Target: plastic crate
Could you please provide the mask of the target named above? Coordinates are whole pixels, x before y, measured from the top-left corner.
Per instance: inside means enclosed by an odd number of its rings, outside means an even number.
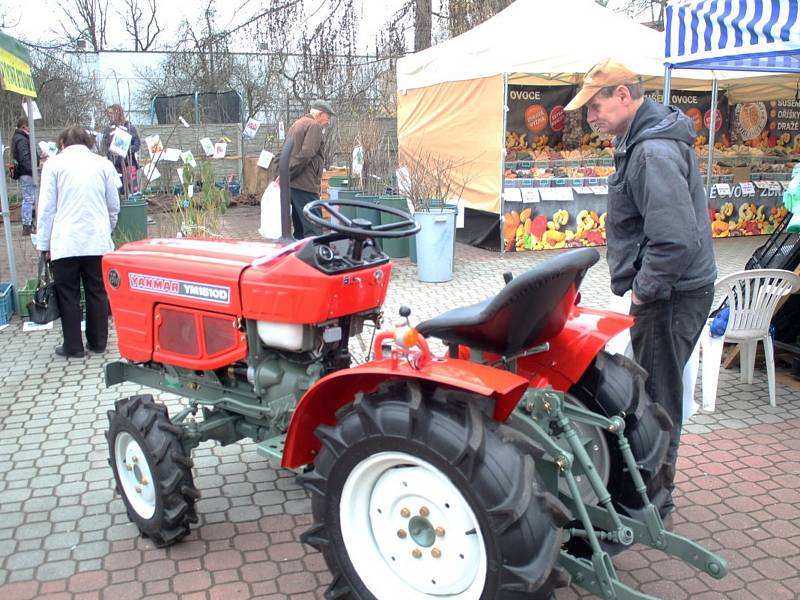
[[[0,285],[0,325],[5,325],[9,322],[14,311],[14,300],[13,285],[8,282],[2,282]]]
[[[19,301],[19,314],[23,317],[28,317],[29,315],[27,305],[33,298],[36,288],[38,280],[35,278],[33,279],[28,279],[23,287],[18,291]]]

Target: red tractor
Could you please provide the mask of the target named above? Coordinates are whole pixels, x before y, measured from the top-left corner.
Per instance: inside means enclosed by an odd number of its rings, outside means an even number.
[[[191,449],[209,438],[227,444],[250,437],[262,454],[297,472],[311,498],[314,523],[303,539],[321,551],[333,575],[327,598],[497,600],[550,598],[554,589],[573,581],[604,598],[646,599],[617,579],[610,556],[636,542],[664,550],[719,578],[728,571],[725,562],[704,548],[663,528],[660,513],[669,417],[646,396],[643,371],[630,360],[603,352],[606,341],[632,324],[630,316],[583,308],[578,303],[580,282],[599,256],[593,248],[566,252],[511,280],[494,298],[447,312],[415,326],[408,325],[409,309],[400,310],[407,324],[376,336],[373,360],[353,367],[347,343],[369,322],[379,326],[392,268],[377,240],[414,234],[419,228],[402,210],[380,207],[401,220],[375,228],[326,204],[332,220],[323,221],[319,201],[306,207],[307,218],[329,229],[326,235],[286,244],[182,239],[149,240],[128,244],[104,257],[103,268],[123,360],[106,365],[107,385],[130,381],[186,397],[185,408],[173,416],[149,394],[121,399],[109,413],[110,463],[130,519],[159,546],[175,543],[188,534],[200,493],[193,483]],[[425,338],[439,338],[450,350],[443,356],[432,355]],[[374,207],[357,201],[340,201],[340,205]]]

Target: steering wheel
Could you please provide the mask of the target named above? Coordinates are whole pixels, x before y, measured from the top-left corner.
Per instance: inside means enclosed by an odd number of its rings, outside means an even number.
[[[320,200],[314,200],[303,207],[303,215],[311,222],[336,232],[346,234],[356,239],[375,238],[399,238],[411,236],[419,232],[421,227],[407,212],[391,207],[378,205],[374,203],[356,200],[338,200],[333,204]],[[335,206],[343,206],[367,208],[401,218],[395,222],[374,226],[368,220],[361,218],[350,219],[341,213]],[[333,220],[329,221],[312,211],[323,208],[332,215]]]

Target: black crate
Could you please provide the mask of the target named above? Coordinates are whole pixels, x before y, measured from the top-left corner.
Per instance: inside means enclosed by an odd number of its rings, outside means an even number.
[[[786,229],[793,213],[788,213],[780,224],[770,236],[765,244],[756,249],[744,268],[749,270],[771,268],[793,271],[800,263],[800,234],[787,232]]]

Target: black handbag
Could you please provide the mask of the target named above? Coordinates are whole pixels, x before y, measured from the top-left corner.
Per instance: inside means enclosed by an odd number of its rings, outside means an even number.
[[[31,321],[37,324],[44,324],[49,323],[59,318],[60,313],[56,295],[55,284],[52,277],[49,259],[40,256],[39,265],[38,283],[33,298],[28,304],[28,311]]]

